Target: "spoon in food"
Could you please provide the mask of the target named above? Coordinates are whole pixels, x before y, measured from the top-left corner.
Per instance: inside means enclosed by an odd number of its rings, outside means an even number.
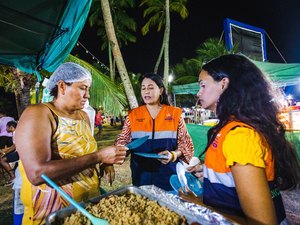
[[[94,216],[90,213],[84,208],[79,204],[72,198],[61,189],[57,184],[44,174],[42,174],[41,177],[49,184],[63,197],[71,204],[77,209],[91,221],[93,225],[109,225],[108,221],[104,219],[99,218]]]

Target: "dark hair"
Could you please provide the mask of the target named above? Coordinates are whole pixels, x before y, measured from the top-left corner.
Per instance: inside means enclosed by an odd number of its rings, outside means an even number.
[[[56,86],[50,91],[50,95],[54,97],[55,99],[57,97],[58,93],[58,86],[56,83]],[[71,82],[63,82],[67,85],[70,86],[74,83]]]
[[[226,77],[230,80],[228,87],[219,98],[216,111],[219,119],[219,123],[209,131],[209,141],[207,148],[214,139],[215,136],[224,125],[234,117],[234,119],[245,123],[255,128],[266,141],[272,152],[275,164],[275,178],[278,185],[281,189],[293,188],[296,187],[300,177],[300,171],[299,160],[295,148],[285,137],[285,131],[284,126],[278,118],[280,112],[279,107],[275,100],[275,93],[272,88],[271,84],[258,67],[246,57],[241,55],[229,54],[231,55],[224,55],[209,62],[202,67],[215,81],[219,81]]]
[[[12,127],[11,126],[15,128],[17,127],[17,122],[13,120],[8,122],[7,122],[6,126],[8,127]]]
[[[159,88],[163,88],[163,93],[162,91],[160,102],[161,104],[170,105],[168,98],[168,97],[165,86],[164,85],[162,77],[160,75],[153,73],[146,73],[141,76],[139,80],[141,84],[144,79],[146,78],[150,79],[156,83],[156,84]],[[141,100],[141,104],[144,105],[146,105],[145,104],[142,98]]]

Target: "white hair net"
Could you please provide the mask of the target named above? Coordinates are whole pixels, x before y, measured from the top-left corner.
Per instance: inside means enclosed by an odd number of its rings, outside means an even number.
[[[89,80],[93,80],[92,79],[90,72],[86,69],[79,65],[75,63],[69,62],[67,62],[62,64],[53,72],[46,85],[47,89],[50,91],[55,88],[58,83],[59,80],[61,80],[68,83],[79,82],[89,79]]]

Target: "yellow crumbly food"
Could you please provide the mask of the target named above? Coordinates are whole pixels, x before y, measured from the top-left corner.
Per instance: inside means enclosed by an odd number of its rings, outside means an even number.
[[[185,218],[170,210],[167,207],[161,206],[155,201],[149,199],[144,196],[139,195],[129,193],[131,194],[119,195],[112,195],[102,199],[97,204],[93,204],[88,205],[86,209],[90,212],[97,217],[102,218],[108,220],[110,225],[138,225],[136,224],[151,225],[155,224],[158,225],[186,225],[187,223]],[[63,225],[91,225],[90,221],[84,216],[79,212],[77,212],[64,219]]]

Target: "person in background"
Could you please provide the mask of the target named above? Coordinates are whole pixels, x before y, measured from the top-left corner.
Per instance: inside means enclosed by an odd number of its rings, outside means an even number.
[[[14,118],[9,116],[7,116],[2,112],[0,112],[0,149],[7,148],[5,147],[9,147],[13,144],[12,141],[12,133],[8,133],[6,129],[6,126],[9,121],[14,121]]]
[[[97,144],[92,134],[88,115],[82,109],[90,96],[89,93],[92,80],[90,72],[79,65],[70,62],[66,62],[59,66],[51,76],[47,84],[47,87],[54,98],[52,102],[28,106],[22,114],[16,130],[16,147],[20,156],[20,163],[19,167],[22,178],[21,199],[24,205],[24,209],[23,224],[44,224],[47,216],[51,213],[69,205],[52,187],[45,184],[45,181],[40,177],[43,173],[52,179],[69,195],[78,202],[84,201],[91,198],[99,195],[99,178],[96,165],[100,163],[105,165],[120,164],[124,162],[127,148],[123,146],[111,146],[101,149],[97,149]],[[110,169],[106,171],[111,180],[114,180],[114,171]]]
[[[131,154],[131,163],[132,183],[137,186],[144,185],[154,185],[168,191],[173,190],[170,184],[169,180],[172,174],[176,174],[176,164],[180,159],[188,163],[194,154],[194,147],[191,139],[189,135],[184,121],[181,115],[182,113],[180,108],[170,106],[162,77],[156,74],[148,73],[140,77],[141,88],[142,106],[131,110],[126,118],[121,134],[116,138],[116,144],[124,145],[140,137],[149,136],[148,140]],[[142,157],[134,154],[134,152],[155,153],[166,155],[168,159],[160,160]]]
[[[201,176],[202,167],[203,169],[204,182],[203,187],[203,203],[221,212],[230,215],[242,224],[287,224],[284,206],[281,198],[280,189],[294,188],[299,184],[300,168],[296,152],[291,143],[286,140],[284,127],[278,118],[279,106],[276,101],[277,94],[260,69],[246,57],[241,55],[229,54],[212,60],[203,66],[199,76],[199,83],[200,89],[197,95],[203,108],[212,110],[218,115],[219,123],[208,131],[209,140],[205,152],[204,164],[196,166],[189,171]],[[190,194],[186,195],[180,191],[181,198],[191,201],[199,201]]]
[[[99,109],[95,117],[95,125],[97,126],[98,130],[97,134],[95,135],[99,137],[100,137],[101,133],[102,133],[103,125],[102,111],[103,110]]]
[[[19,156],[16,150],[14,142],[14,134],[17,124],[17,122],[15,121],[9,121],[6,126],[7,133],[12,133],[13,136],[12,137],[13,144],[11,146],[0,150],[0,164],[9,175],[10,178],[11,179],[5,182],[5,186],[8,186],[13,184],[15,177],[15,170],[10,165],[10,163],[16,162],[19,160]]]
[[[21,201],[20,196],[21,189],[22,183],[22,179],[19,170],[18,166],[19,156],[17,151],[15,147],[15,131],[17,126],[17,122],[15,121],[11,121],[7,123],[7,132],[13,134],[12,138],[13,140],[13,145],[14,149],[16,150],[8,154],[6,154],[6,161],[7,163],[14,162],[15,164],[13,171],[14,169],[15,176],[12,189],[14,190],[14,196],[13,213],[14,211],[13,224],[16,225],[21,225],[24,212],[24,207]]]

